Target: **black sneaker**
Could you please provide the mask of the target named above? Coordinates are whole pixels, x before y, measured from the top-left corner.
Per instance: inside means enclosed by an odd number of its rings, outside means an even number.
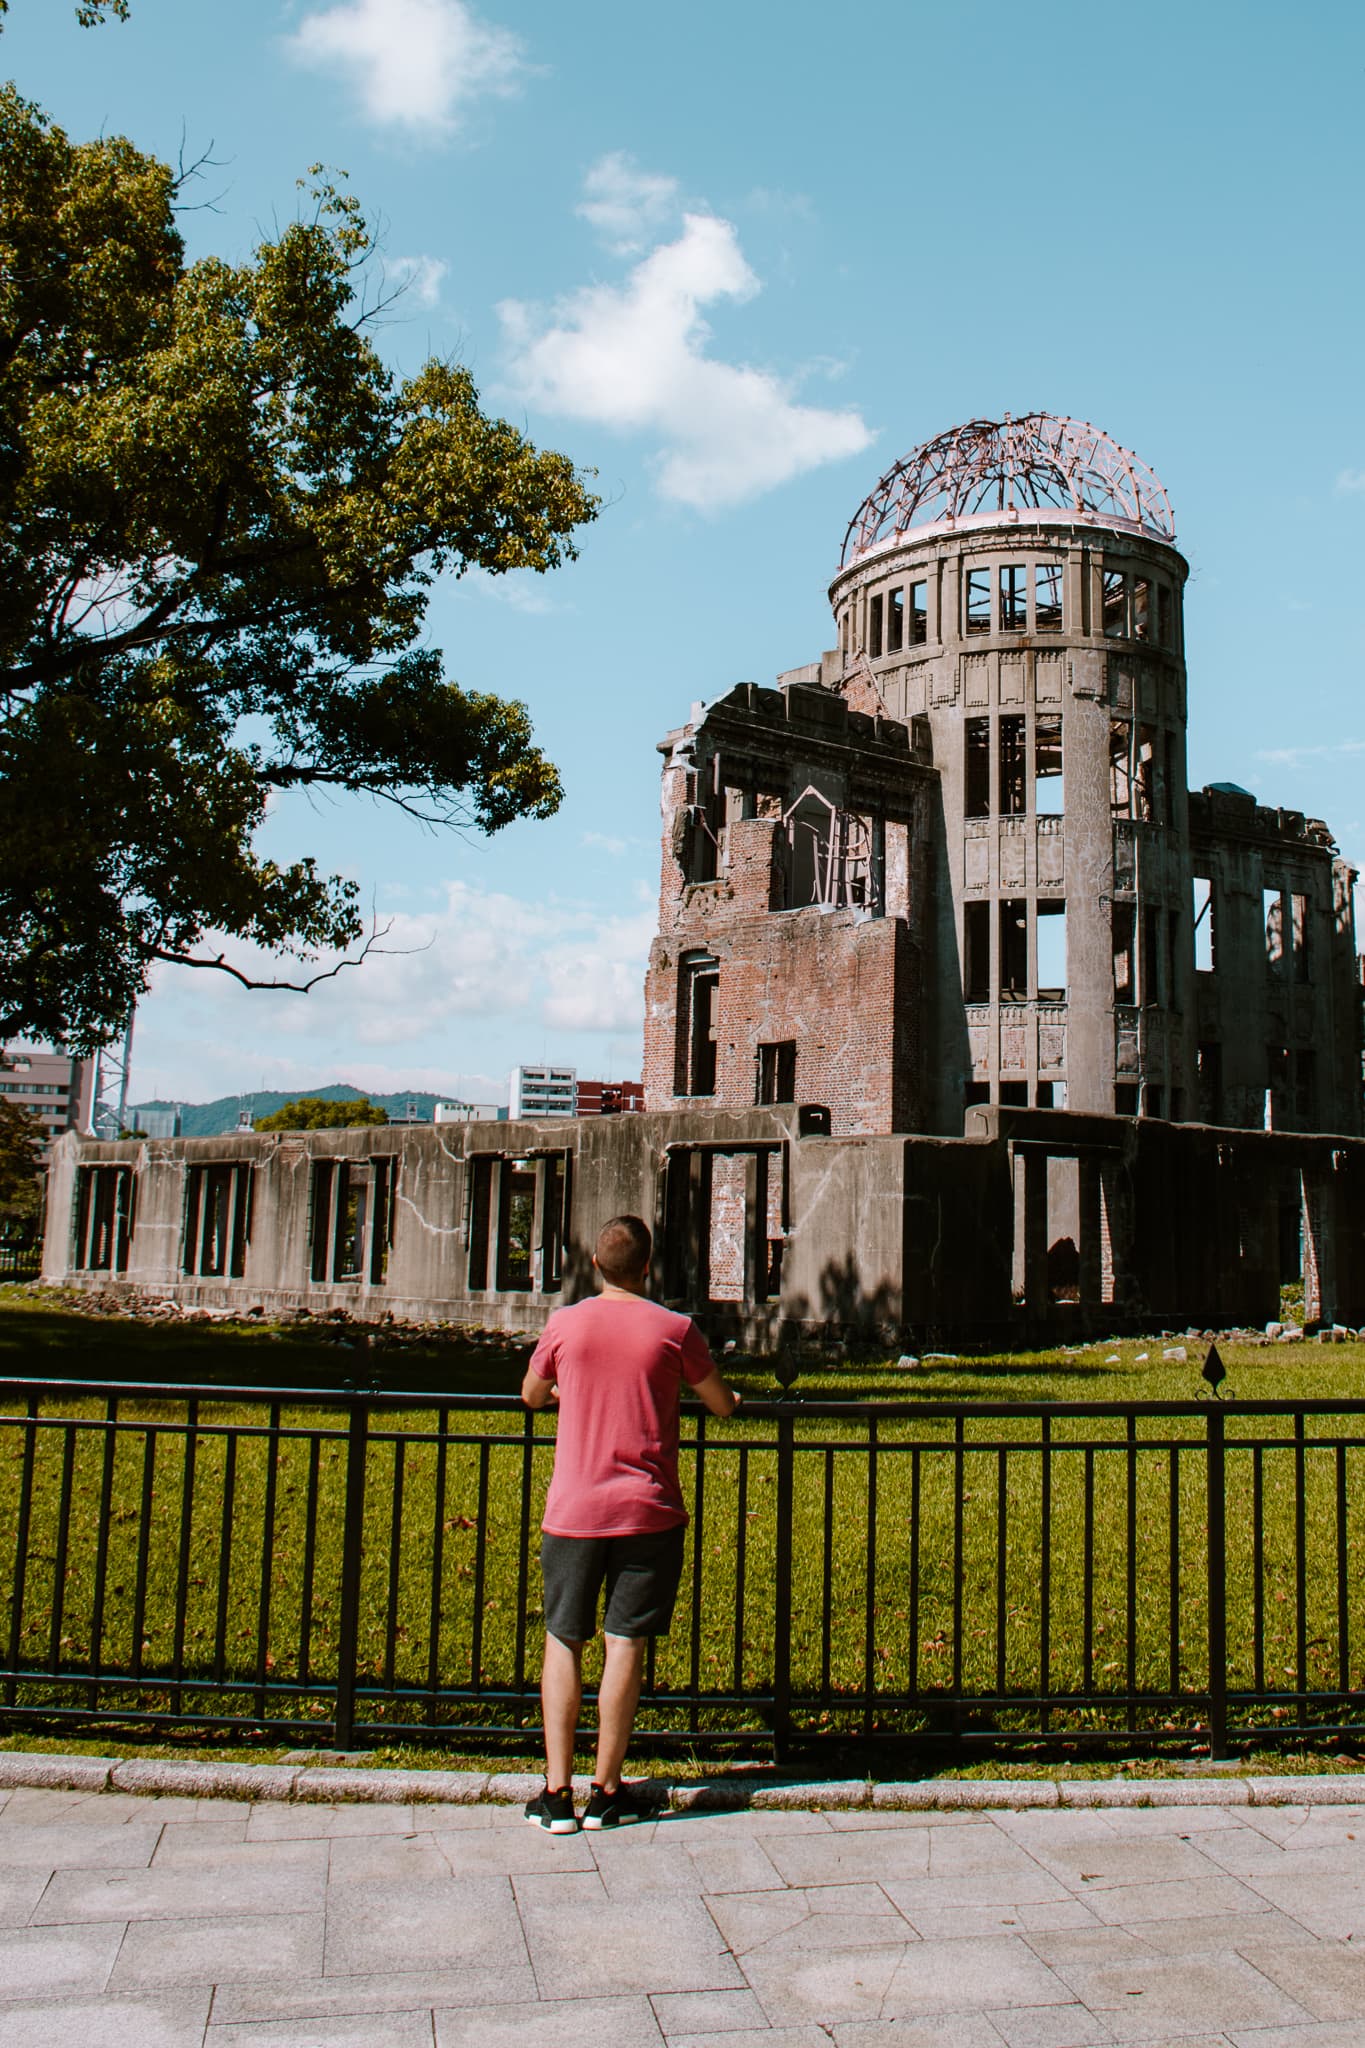
[[[524,1816],[526,1821],[554,1834],[569,1834],[577,1831],[579,1825],[575,1813],[571,1787],[551,1791],[547,1784],[540,1794],[525,1805]]]
[[[594,1782],[591,1789],[590,1799],[582,1820],[583,1829],[595,1831],[653,1818],[656,1810],[643,1802],[633,1790],[623,1783],[614,1791],[608,1792]]]

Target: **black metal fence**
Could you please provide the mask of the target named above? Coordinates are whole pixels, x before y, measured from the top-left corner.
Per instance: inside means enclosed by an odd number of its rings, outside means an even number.
[[[678,1617],[650,1654],[641,1735],[660,1746],[880,1742],[1011,1745],[1057,1740],[1147,1748],[1329,1738],[1357,1732],[1365,1713],[1365,1402],[921,1403],[754,1402],[731,1424],[685,1413],[681,1467],[693,1528]],[[553,1455],[553,1421],[505,1398],[113,1386],[0,1380],[0,1572],[9,1571],[8,1615],[0,1623],[0,1722],[56,1725],[107,1722],[259,1733],[349,1747],[399,1741],[534,1750],[539,1739],[539,1515]]]
[[[41,1275],[42,1255],[42,1242],[36,1241],[30,1244],[0,1243],[0,1281],[18,1281],[36,1279]]]

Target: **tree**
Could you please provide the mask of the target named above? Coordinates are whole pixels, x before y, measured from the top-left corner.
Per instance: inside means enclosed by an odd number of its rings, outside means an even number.
[[[339,1101],[316,1097],[304,1097],[284,1104],[280,1109],[255,1121],[253,1127],[257,1131],[291,1131],[385,1125],[388,1121],[386,1110],[363,1097]]]
[[[0,1220],[35,1216],[39,1207],[42,1128],[33,1114],[24,1108],[0,1097]]]
[[[259,856],[252,843],[271,791],[329,787],[391,800],[426,822],[493,829],[556,810],[561,787],[520,703],[458,688],[420,636],[431,583],[443,569],[548,570],[576,553],[572,537],[598,507],[572,463],[483,412],[467,370],[435,359],[401,382],[383,366],[366,333],[376,311],[372,237],[355,200],[330,184],[314,188],[305,213],[243,263],[187,259],[175,218],[185,178],[118,137],[77,145],[10,87],[0,88],[0,931],[0,1044],[25,1032],[86,1050],[117,1035],[155,960],[223,967],[213,931],[304,956],[353,946],[365,929],[355,888],[304,857],[287,866]]]
[[[126,22],[129,14],[129,0],[74,0],[74,11],[81,26],[94,26],[109,16]],[[0,27],[3,27],[3,17],[8,10],[8,0],[0,0]]]

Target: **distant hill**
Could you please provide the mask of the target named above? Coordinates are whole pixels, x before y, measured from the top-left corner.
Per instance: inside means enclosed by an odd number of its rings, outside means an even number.
[[[380,1094],[361,1090],[347,1084],[336,1083],[318,1086],[308,1085],[285,1091],[263,1090],[225,1097],[205,1104],[180,1104],[182,1134],[188,1137],[221,1135],[236,1129],[240,1110],[247,1109],[253,1119],[265,1116],[306,1095],[332,1101],[367,1099],[385,1109],[391,1119],[406,1117],[410,1103],[417,1118],[431,1122],[436,1101],[447,1098],[415,1090],[391,1094]],[[129,1128],[137,1128],[142,1111],[175,1108],[174,1101],[158,1100],[128,1106]]]

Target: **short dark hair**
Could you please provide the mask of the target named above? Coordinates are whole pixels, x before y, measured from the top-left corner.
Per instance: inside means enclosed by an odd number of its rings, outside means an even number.
[[[652,1238],[649,1229],[640,1218],[631,1214],[611,1218],[599,1233],[595,1248],[595,1262],[604,1279],[614,1284],[637,1279],[650,1260],[652,1251]]]

